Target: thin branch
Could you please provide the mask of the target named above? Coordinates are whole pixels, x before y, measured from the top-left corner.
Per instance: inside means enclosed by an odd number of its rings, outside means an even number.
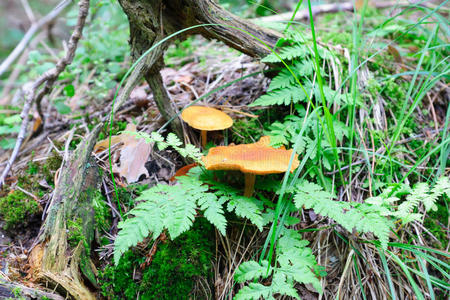
[[[352,2],[336,3],[317,5],[312,7],[312,12],[313,16],[320,14],[326,13],[330,13],[342,11],[353,11],[354,7],[353,0]],[[291,19],[293,12],[284,13],[257,18],[252,19],[259,22],[278,22],[287,21]],[[373,5],[377,8],[386,8],[398,6],[403,5],[409,5],[409,2],[405,2],[391,1],[393,2],[376,1]],[[304,9],[297,12],[295,16],[294,21],[309,19],[309,13],[308,9]]]
[[[0,178],[0,188],[2,187],[9,172],[19,152],[25,137],[29,120],[28,115],[33,102],[38,101],[52,89],[54,83],[61,72],[65,70],[66,66],[72,62],[77,48],[78,42],[82,35],[82,31],[84,27],[89,8],[90,0],[79,0],[79,13],[77,23],[68,43],[67,51],[65,57],[59,60],[55,67],[46,72],[34,82],[26,84],[23,88],[25,99],[25,103],[21,114],[22,122],[19,134],[14,148],[10,158]],[[37,93],[38,88],[42,86],[45,83],[45,86]],[[62,4],[57,6],[60,7],[64,5]]]
[[[52,21],[54,19],[73,1],[69,0],[63,0],[48,14],[41,19],[37,22],[32,25],[26,33],[20,42],[5,60],[1,63],[0,68],[0,76],[4,75],[3,74],[17,58],[22,52],[26,47],[36,32],[41,28]]]

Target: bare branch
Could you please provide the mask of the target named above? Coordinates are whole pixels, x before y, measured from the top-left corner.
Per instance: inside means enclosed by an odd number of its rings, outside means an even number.
[[[34,82],[26,84],[23,88],[25,99],[25,103],[21,114],[22,122],[19,134],[14,148],[10,158],[0,178],[0,188],[2,187],[9,172],[19,152],[25,137],[28,125],[28,115],[33,102],[38,101],[52,89],[54,83],[59,75],[73,60],[77,48],[78,42],[82,35],[82,31],[84,27],[89,8],[90,0],[79,0],[79,13],[77,23],[68,43],[67,51],[65,57],[59,60],[55,67],[46,72]],[[42,86],[44,84],[46,85],[37,93],[38,88]]]
[[[354,7],[353,0],[352,2],[334,3],[318,5],[312,7],[312,14],[314,15],[343,11],[353,11]],[[285,13],[279,14],[263,17],[253,19],[259,22],[276,22],[287,21],[291,19],[293,12],[289,12]],[[409,4],[408,2],[404,2],[392,1],[393,2],[376,1],[373,5],[377,8],[384,8],[393,7],[401,5]],[[295,16],[294,21],[297,21],[309,18],[309,12],[307,8],[303,10],[299,10]]]
[[[71,4],[71,0],[63,0],[48,14],[41,19],[37,22],[33,24],[26,33],[20,42],[10,54],[2,63],[0,66],[0,77],[4,73],[17,58],[27,46],[29,42],[37,31],[44,26],[52,21],[56,17],[70,4]]]

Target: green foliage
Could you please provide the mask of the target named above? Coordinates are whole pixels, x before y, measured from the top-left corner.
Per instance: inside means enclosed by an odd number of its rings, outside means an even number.
[[[297,153],[304,153],[303,156],[308,155],[309,160],[317,160],[321,162],[326,169],[331,170],[336,164],[335,158],[329,149],[331,146],[323,131],[327,129],[327,125],[323,124],[323,128],[319,119],[323,115],[317,114],[312,115],[305,121],[306,110],[301,106],[296,104],[295,110],[298,115],[287,115],[282,122],[276,121],[271,124],[265,132],[265,135],[271,136],[271,145],[275,147],[286,146],[292,145],[299,134],[302,133],[302,136],[298,145]],[[332,121],[335,137],[338,142],[343,142],[344,138],[348,135],[348,127],[342,122],[333,116]]]
[[[110,223],[111,215],[110,210],[106,202],[105,203],[105,198],[101,193],[100,191],[95,191],[94,193],[93,202],[93,206],[95,215],[94,216],[96,227],[96,229],[102,231],[102,230],[106,230],[110,228]]]
[[[152,132],[150,135],[146,133],[142,132],[131,132],[125,131],[124,133],[130,134],[134,135],[139,138],[143,138],[146,142],[151,144],[156,143],[159,150],[163,150],[169,147],[171,147],[177,151],[181,156],[192,159],[197,162],[199,162],[202,155],[201,151],[192,144],[187,144],[182,148],[183,142],[173,133],[169,133],[165,140],[163,136],[156,132]]]
[[[233,124],[232,137],[232,141],[237,144],[253,143],[257,141],[262,135],[262,127],[257,118],[251,118],[247,119],[241,119],[235,120]]]
[[[72,248],[75,248],[80,242],[85,240],[85,238],[83,234],[83,228],[82,219],[78,218],[74,220],[67,220],[67,240],[69,244]]]
[[[407,185],[402,185],[388,188],[376,197],[372,197],[366,200],[366,203],[370,203],[378,208],[381,216],[391,216],[401,220],[405,224],[414,221],[421,221],[424,215],[416,210],[421,203],[424,207],[425,211],[436,211],[437,209],[436,201],[444,194],[450,198],[450,179],[447,177],[440,177],[431,189],[428,183],[417,183],[412,189]],[[401,197],[406,195],[405,199],[401,202]],[[395,203],[402,202],[398,205]]]
[[[16,139],[12,138],[4,137],[9,135],[18,133],[20,130],[20,125],[21,121],[20,114],[7,115],[0,112],[0,148],[5,149],[11,149],[14,147]],[[2,107],[0,105],[0,110]]]
[[[380,240],[383,248],[387,248],[389,237],[390,228],[393,227],[393,222],[382,215],[378,207],[367,203],[349,202],[337,201],[331,200],[335,197],[330,193],[324,190],[319,185],[304,181],[296,185],[296,193],[294,197],[294,202],[297,208],[313,209],[318,214],[331,218],[344,228],[351,232],[354,228],[360,232],[366,233],[371,232]]]
[[[113,299],[136,299],[137,295],[142,299],[191,299],[194,294],[198,293],[195,289],[195,281],[200,280],[211,285],[212,273],[211,261],[214,253],[214,233],[213,228],[204,218],[197,218],[191,230],[181,234],[176,240],[158,243],[152,262],[142,271],[136,268],[146,260],[136,252],[126,251],[117,266],[107,266],[100,274],[100,283],[103,296]],[[206,299],[208,295],[201,295],[198,299]],[[138,276],[134,276],[137,270]]]
[[[39,206],[37,202],[33,199],[32,199],[24,193],[18,190],[9,193],[7,196],[0,198],[0,214],[2,218],[5,222],[5,229],[13,229],[22,226],[26,225],[27,221],[33,216],[39,212]]]
[[[223,234],[225,234],[226,222],[222,206],[223,203],[219,201],[216,195],[212,193],[208,193],[208,187],[196,178],[188,176],[178,177],[179,185],[173,186],[159,184],[143,192],[137,201],[142,201],[127,214],[129,216],[134,214],[135,218],[128,218],[119,224],[120,231],[115,242],[114,260],[117,266],[121,255],[130,247],[134,246],[145,238],[150,234],[152,239],[156,239],[164,230],[167,230],[171,239],[174,239],[184,232],[191,228],[195,217],[197,209],[203,211],[206,218]]]
[[[292,297],[299,300],[300,298],[295,287],[295,283],[307,283],[312,285],[318,292],[323,292],[319,280],[313,270],[317,268],[317,263],[311,249],[307,247],[309,242],[301,239],[300,233],[294,229],[283,228],[283,230],[277,244],[276,263],[275,267],[270,266],[266,260],[262,260],[260,263],[255,261],[248,261],[241,264],[235,274],[235,280],[240,283],[247,281],[253,281],[243,288],[236,294],[235,299],[243,300],[246,299],[275,299],[275,295],[284,295]],[[256,282],[261,278],[270,280],[270,284],[262,284]]]

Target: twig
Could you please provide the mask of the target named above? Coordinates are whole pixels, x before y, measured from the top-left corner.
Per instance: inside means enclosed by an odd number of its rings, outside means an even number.
[[[42,27],[49,23],[65,9],[71,2],[71,0],[64,0],[58,4],[52,11],[37,22],[32,25],[19,43],[11,53],[2,63],[0,66],[0,76],[5,72],[16,59],[25,48],[36,32]]]
[[[23,87],[25,98],[25,103],[21,114],[22,122],[19,134],[14,148],[10,158],[0,178],[0,188],[2,187],[9,172],[18,154],[26,134],[28,123],[28,115],[33,102],[38,101],[52,89],[54,83],[59,75],[73,60],[77,48],[78,42],[82,35],[82,32],[89,9],[90,0],[79,0],[79,14],[76,26],[69,40],[66,55],[60,60],[58,62],[55,67],[45,73],[35,81],[27,84]],[[36,94],[37,90],[45,83],[45,86]],[[65,1],[56,8],[63,8]]]
[[[318,5],[312,7],[312,12],[313,16],[320,14],[327,13],[337,12],[342,11],[353,11],[354,9],[353,1],[351,2],[337,3]],[[254,21],[263,22],[278,22],[290,20],[294,12],[288,12],[286,13],[279,14],[263,17],[253,19]],[[405,2],[400,2],[396,1],[388,2],[380,1],[376,1],[373,5],[377,8],[387,8],[397,6],[405,5],[409,5],[411,3]],[[297,21],[305,19],[309,19],[309,12],[307,8],[303,10],[299,10],[295,16],[294,21]]]

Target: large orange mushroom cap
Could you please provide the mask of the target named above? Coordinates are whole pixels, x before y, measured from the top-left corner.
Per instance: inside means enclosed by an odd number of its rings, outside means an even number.
[[[233,125],[233,121],[230,116],[220,110],[208,107],[200,106],[190,106],[182,111],[181,118],[192,127],[196,129],[208,131],[217,130],[223,130],[228,128]]]
[[[260,175],[276,173],[282,173],[288,170],[289,163],[293,150],[287,150],[283,147],[277,149],[270,146],[270,137],[264,136],[257,143],[214,147],[210,149],[207,156],[201,157],[207,170],[238,170],[244,173]],[[290,172],[293,172],[299,165],[299,160],[295,155]]]

